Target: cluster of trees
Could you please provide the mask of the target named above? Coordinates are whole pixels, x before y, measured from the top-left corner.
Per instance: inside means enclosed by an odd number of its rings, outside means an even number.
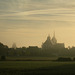
[[[7,45],[2,45],[4,44],[0,43],[0,55],[3,56],[1,55],[6,55],[8,51],[8,49],[9,49]]]
[[[46,57],[46,56],[71,56],[74,57],[75,56],[75,47],[73,47],[68,49],[68,48],[51,48],[46,50],[45,49],[39,48],[37,46],[29,46],[27,49],[26,47],[16,48],[14,44],[14,47],[10,48],[7,45],[4,45],[4,44],[0,43],[0,56],[42,56],[42,57],[45,56]],[[14,47],[15,47],[15,48]]]
[[[60,57],[55,61],[75,61],[75,56],[74,58],[64,57]]]

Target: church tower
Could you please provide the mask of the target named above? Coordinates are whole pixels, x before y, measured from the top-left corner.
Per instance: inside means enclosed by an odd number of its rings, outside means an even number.
[[[52,45],[56,45],[57,44],[57,40],[55,36],[55,31],[53,37],[51,41],[52,41]]]
[[[51,38],[52,37],[48,36],[46,41],[42,44],[42,49],[50,49],[52,46]]]
[[[55,31],[53,36],[51,40],[51,37],[49,35],[44,43],[42,43],[42,49],[45,50],[56,49],[65,48],[64,43],[57,43],[57,40],[55,36]]]

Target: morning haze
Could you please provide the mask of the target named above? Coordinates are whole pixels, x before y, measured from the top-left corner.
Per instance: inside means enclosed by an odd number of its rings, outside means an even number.
[[[28,46],[32,45],[31,46],[35,45],[41,47],[42,42],[46,40],[46,36],[47,37],[49,33],[52,38],[54,31],[56,32],[56,37],[58,41],[58,42],[62,42],[65,43],[66,48],[68,46],[75,46],[75,34],[74,36],[75,32],[75,1],[73,0],[0,0],[0,41],[4,43],[5,44],[6,44],[10,47],[12,46],[13,42],[16,42],[17,46]]]

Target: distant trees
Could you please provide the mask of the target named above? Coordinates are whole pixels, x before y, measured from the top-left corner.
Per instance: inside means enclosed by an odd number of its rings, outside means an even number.
[[[72,59],[70,58],[60,57],[56,60],[59,61],[72,61]]]
[[[0,41],[0,48],[8,48],[8,46],[7,45],[3,45]]]
[[[6,45],[2,45],[4,44],[0,43],[0,54],[1,56],[6,55],[8,50],[8,46]]]
[[[64,55],[64,57],[68,56],[75,57],[75,47],[69,48],[53,48],[45,49],[39,48],[36,46],[30,46],[26,48],[27,47],[23,47],[17,48],[15,43],[13,43],[12,48],[8,48],[8,46],[3,44],[4,43],[0,43],[0,56],[38,56],[51,57],[57,57],[55,56],[59,57],[63,57]],[[74,58],[74,60],[75,60],[75,59]]]

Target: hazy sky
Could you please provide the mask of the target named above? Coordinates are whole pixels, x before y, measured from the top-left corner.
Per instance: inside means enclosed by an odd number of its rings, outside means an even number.
[[[30,46],[36,45],[40,47],[41,47],[42,42],[44,42],[45,41],[47,36],[50,34],[51,38],[53,35],[54,30],[56,33],[56,37],[58,42],[61,43],[65,43],[66,48],[68,46],[75,46],[75,0],[0,0],[0,42],[1,42],[9,46],[10,48],[14,42],[15,42],[18,47],[27,46],[25,47]]]

